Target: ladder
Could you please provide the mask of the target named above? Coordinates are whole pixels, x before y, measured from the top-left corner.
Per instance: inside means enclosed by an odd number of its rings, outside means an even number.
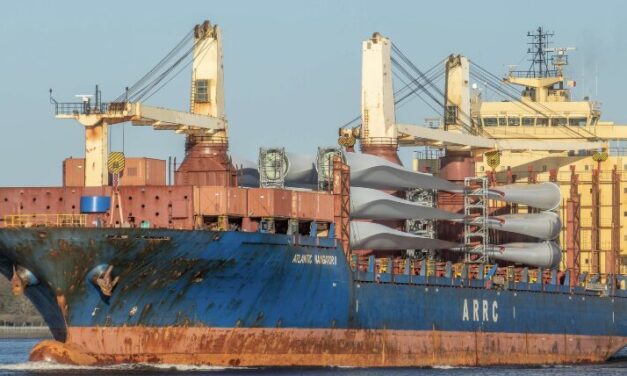
[[[488,215],[489,206],[488,199],[488,181],[486,177],[468,177],[464,179],[464,232],[465,262],[470,263],[483,263],[487,262],[487,253],[489,242]],[[479,259],[473,260],[472,254],[480,254]]]

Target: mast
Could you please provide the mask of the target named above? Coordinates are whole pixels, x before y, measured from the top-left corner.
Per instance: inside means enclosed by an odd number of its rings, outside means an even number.
[[[395,115],[394,92],[393,87],[391,65],[391,41],[387,38],[378,33],[374,33],[372,37],[362,43],[362,97],[361,112],[362,122],[360,139],[362,152],[380,156],[396,163],[401,164],[397,154],[398,138]]]
[[[472,123],[470,105],[469,62],[467,57],[459,55],[450,55],[445,64],[445,97],[444,122],[445,128],[447,131],[450,125],[456,125],[467,132],[472,130],[471,125]]]
[[[530,46],[527,51],[530,63],[529,69],[520,71],[515,70],[511,70],[503,81],[526,87],[523,93],[523,99],[535,102],[560,101],[566,101],[570,98],[568,91],[564,89],[564,84],[563,67],[568,64],[568,59],[565,51],[574,50],[572,47],[562,48],[554,48],[548,46],[551,44],[550,39],[554,34],[545,31],[542,27],[538,27],[535,32],[528,32],[527,35],[530,39],[528,43]],[[554,67],[549,69],[549,62]],[[559,84],[557,88],[554,85]]]
[[[189,185],[208,185],[233,186],[237,184],[235,170],[227,153],[228,149],[228,125],[224,110],[224,88],[223,65],[221,29],[216,25],[212,25],[208,20],[194,27],[194,52],[193,57],[190,112],[194,114],[220,119],[224,124],[224,128],[209,134],[205,133],[201,134],[189,133],[186,142],[186,155],[175,175],[176,184]]]

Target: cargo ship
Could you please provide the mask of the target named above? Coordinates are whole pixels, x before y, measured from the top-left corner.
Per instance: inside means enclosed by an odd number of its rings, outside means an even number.
[[[229,156],[228,121],[225,117],[221,30],[207,21],[194,27],[156,67],[112,102],[102,102],[99,90],[77,103],[59,102],[50,96],[57,118],[76,120],[85,127],[85,158],[64,160],[64,186],[0,188],[0,272],[11,280],[13,293],[27,295],[53,332],[54,341],[42,341],[31,351],[30,360],[83,365],[150,363],[234,366],[337,366],[376,367],[556,364],[605,361],[627,344],[627,293],[621,268],[620,205],[620,172],[613,168],[609,195],[600,194],[599,168],[612,157],[609,142],[627,135],[621,127],[599,121],[600,111],[589,101],[571,102],[562,69],[566,50],[549,50],[544,31],[530,35],[536,43],[532,68],[525,73],[510,71],[505,83],[523,86],[522,97],[503,102],[484,102],[472,83],[469,59],[455,54],[423,73],[386,37],[376,33],[362,43],[362,114],[339,131],[339,147],[320,147],[316,156],[298,155],[276,147],[260,149],[258,164]],[[110,129],[126,122],[185,135],[185,159],[180,162],[128,157],[108,145]],[[145,102],[187,59],[192,59],[190,112],[149,106]],[[424,127],[395,123],[395,106],[413,95],[441,104],[442,120]],[[424,146],[425,155],[417,155],[414,169],[400,165],[398,146]],[[594,159],[590,194],[579,181],[576,167]],[[607,200],[612,199],[611,247],[602,248],[607,229],[602,226]],[[592,212],[592,251],[586,252],[584,210]],[[527,170],[522,180],[518,172],[532,154],[539,157],[530,166],[549,165],[546,171]],[[407,75],[404,87],[394,90],[392,69]],[[440,72],[446,82],[443,92],[436,84]],[[582,256],[592,260],[590,268],[580,262]],[[556,54],[549,70],[548,54]],[[561,178],[563,165],[569,182]]]

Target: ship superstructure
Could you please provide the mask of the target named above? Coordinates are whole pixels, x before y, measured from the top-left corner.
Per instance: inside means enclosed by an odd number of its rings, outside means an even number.
[[[76,104],[52,100],[57,118],[76,120],[85,127],[86,158],[64,161],[64,187],[28,188],[0,188],[0,272],[11,279],[14,293],[28,295],[51,328],[56,339],[37,344],[30,359],[88,365],[133,362],[243,366],[394,366],[532,364],[603,361],[627,344],[627,293],[619,271],[580,277],[579,269],[559,267],[563,257],[558,238],[564,217],[559,209],[563,195],[555,181],[499,185],[497,171],[487,176],[481,161],[496,169],[498,159],[515,152],[567,153],[606,147],[599,134],[570,138],[497,137],[486,132],[499,129],[500,113],[471,93],[467,57],[453,55],[443,63],[447,83],[439,101],[445,115],[442,130],[396,123],[394,106],[407,97],[394,90],[392,69],[401,59],[408,68],[410,95],[434,85],[387,37],[377,33],[362,43],[362,105],[359,126],[340,129],[340,147],[320,147],[316,156],[306,156],[275,147],[260,147],[258,163],[237,160],[228,154],[228,127],[224,107],[221,31],[207,21],[197,26],[155,68],[113,101],[103,104],[99,91]],[[186,135],[186,157],[180,165],[142,158],[128,158],[121,152],[108,150],[108,128],[126,122]],[[155,88],[189,56],[192,61],[190,112],[154,107],[146,103]],[[525,104],[554,102],[567,107],[567,92],[542,62],[539,77],[524,77],[512,72],[509,79],[525,86]],[[401,166],[396,149],[404,145],[446,146],[446,156],[426,174]],[[558,125],[553,128],[601,127],[595,108],[582,106],[571,116],[583,123]],[[511,115],[512,127],[530,127],[527,112]],[[534,127],[540,128],[544,118],[534,114]],[[496,126],[483,123],[496,115]],[[166,179],[167,171],[174,172],[174,180]],[[569,250],[566,260],[577,260]],[[567,226],[579,217],[568,217]],[[357,138],[362,152],[355,152]]]
[[[467,152],[462,169],[475,175],[488,177],[491,185],[519,183],[555,182],[559,185],[564,199],[558,211],[565,221],[559,238],[565,253],[560,269],[571,271],[585,280],[595,280],[626,272],[624,239],[627,233],[622,223],[626,209],[623,202],[625,181],[622,153],[618,141],[627,139],[627,127],[602,120],[599,103],[587,98],[579,101],[573,100],[570,90],[577,83],[565,77],[564,68],[568,62],[568,51],[575,48],[550,47],[550,34],[540,28],[530,34],[530,66],[528,70],[510,70],[502,80],[479,67],[475,68],[476,74],[465,73],[464,83],[453,81],[466,92],[464,112],[470,114],[464,122],[469,128],[445,116],[441,129],[456,134],[474,134],[490,140],[496,145],[486,152],[477,145],[474,152]],[[417,155],[413,166],[418,170],[428,170],[443,177],[449,177],[448,161],[464,154],[453,145],[438,152],[449,155],[439,159],[437,153]],[[482,84],[488,82],[502,96],[500,101],[484,101],[476,83],[474,90],[471,86],[473,81]],[[508,205],[494,208],[502,213],[527,212],[527,208]],[[446,65],[449,71],[453,61],[466,62],[463,57],[452,57]],[[448,114],[454,113],[458,107],[448,106]]]

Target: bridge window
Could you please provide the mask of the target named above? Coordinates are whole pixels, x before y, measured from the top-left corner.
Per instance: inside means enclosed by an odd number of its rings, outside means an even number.
[[[511,126],[519,126],[520,124],[520,118],[516,117],[508,117],[508,125]]]
[[[498,122],[497,123],[497,118],[491,117],[486,117],[484,118],[483,119],[483,125],[486,126],[497,126]]]
[[[570,118],[569,121],[569,125],[572,126],[586,126],[587,122],[587,118]]]
[[[535,118],[531,117],[523,117],[522,120],[522,125],[525,126],[533,126],[535,121]]]
[[[567,124],[567,119],[565,118],[552,118],[551,121],[551,126],[566,126]]]
[[[195,82],[195,98],[194,98],[196,102],[208,102],[209,100],[209,80],[207,79],[197,79]]]

